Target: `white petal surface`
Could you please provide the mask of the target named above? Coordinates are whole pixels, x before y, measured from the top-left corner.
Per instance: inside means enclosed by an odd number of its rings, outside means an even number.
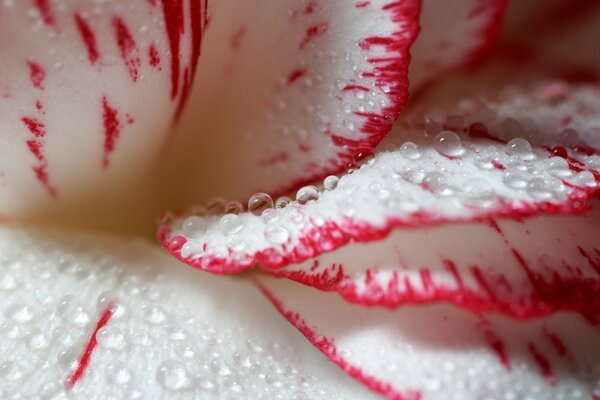
[[[78,232],[30,231],[3,228],[0,233],[0,397],[36,399],[107,399],[111,398],[170,399],[239,399],[360,399],[375,398],[367,390],[343,375],[284,321],[251,283],[244,280],[219,279],[186,269],[162,253],[158,247],[139,239],[101,236]],[[93,336],[97,342],[79,379],[71,388],[69,381],[82,363],[84,352]]]
[[[391,399],[402,400],[421,399],[425,400],[534,399],[556,400],[561,399],[596,399],[600,394],[599,376],[600,370],[600,332],[577,314],[560,313],[533,321],[524,322],[496,316],[479,316],[444,305],[413,307],[405,307],[392,311],[361,308],[347,303],[332,294],[316,293],[313,289],[283,280],[271,278],[260,278],[260,283],[267,295],[287,318],[318,348],[348,373]]]

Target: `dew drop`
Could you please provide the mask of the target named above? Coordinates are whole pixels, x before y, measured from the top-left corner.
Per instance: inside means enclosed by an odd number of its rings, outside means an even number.
[[[573,180],[575,185],[582,187],[595,187],[597,183],[595,178],[593,174],[589,171],[584,170],[576,174]]]
[[[87,322],[88,318],[84,311],[82,306],[76,297],[72,295],[67,295],[60,299],[57,307],[58,315],[66,322],[81,325]]]
[[[313,186],[305,186],[298,190],[297,194],[296,195],[296,201],[300,204],[306,204],[311,201],[317,200],[319,196],[319,194],[317,188]]]
[[[573,174],[570,168],[568,162],[564,158],[560,157],[551,157],[547,162],[548,168],[548,172],[552,175],[558,177],[567,177]]]
[[[589,168],[597,170],[600,170],[600,155],[592,155],[586,160],[586,164]]]
[[[244,207],[242,203],[238,201],[231,201],[227,203],[225,212],[228,214],[236,214],[234,215],[240,214],[244,212]]]
[[[527,186],[527,181],[521,173],[514,171],[507,171],[503,177],[503,181],[506,186],[510,188],[517,189],[525,189]]]
[[[415,143],[411,142],[406,142],[400,146],[400,153],[403,157],[407,159],[414,160],[420,158],[421,154],[418,147]]]
[[[248,211],[255,215],[261,215],[264,210],[268,208],[273,208],[273,202],[272,197],[265,193],[259,192],[250,197],[248,204]]]
[[[506,154],[520,158],[526,160],[530,160],[534,158],[531,145],[526,139],[520,138],[516,138],[509,141],[506,145],[505,150]]]
[[[552,198],[552,190],[544,179],[540,178],[535,178],[528,182],[527,191],[534,199],[541,200],[548,200]]]
[[[220,218],[219,224],[219,228],[221,232],[225,235],[229,235],[237,233],[241,231],[244,227],[243,221],[238,215],[232,214],[227,214]]]
[[[455,132],[449,131],[441,131],[435,138],[435,147],[436,151],[442,155],[449,157],[457,157],[463,154],[462,143],[460,138]]]
[[[121,350],[125,348],[126,340],[125,335],[119,330],[112,327],[103,327],[97,332],[96,337],[100,346],[107,349],[116,350]]]
[[[187,217],[183,223],[182,229],[186,237],[193,238],[198,238],[205,234],[207,225],[205,219],[201,217],[195,216]]]
[[[275,203],[275,207],[279,209],[284,208],[292,202],[292,199],[286,196],[282,196],[277,199]]]
[[[289,232],[286,228],[277,226],[271,226],[266,228],[264,233],[265,237],[270,243],[277,244],[282,244],[288,241],[289,237]]]
[[[187,389],[191,385],[191,381],[186,370],[183,365],[176,361],[171,360],[163,363],[159,366],[156,375],[157,380],[162,387],[169,391],[179,391]]]
[[[325,190],[330,191],[335,190],[337,187],[339,181],[338,177],[334,175],[330,175],[324,179],[323,186]]]

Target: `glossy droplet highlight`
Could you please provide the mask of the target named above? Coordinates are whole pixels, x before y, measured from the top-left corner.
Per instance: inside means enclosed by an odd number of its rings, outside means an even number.
[[[179,391],[184,390],[191,385],[191,380],[186,370],[183,365],[176,361],[167,361],[160,365],[156,374],[156,379],[163,388],[169,391]]]
[[[282,244],[288,241],[290,236],[289,232],[286,228],[277,226],[271,226],[266,228],[264,233],[265,237],[270,243],[277,244]]]
[[[328,191],[336,190],[339,180],[338,176],[332,175],[325,178],[323,184],[324,189]]]
[[[411,142],[407,142],[403,144],[402,144],[400,148],[400,153],[403,157],[407,159],[414,160],[420,158],[421,154],[418,147],[415,143]]]
[[[296,201],[300,204],[306,204],[311,201],[317,200],[319,196],[319,193],[316,187],[312,186],[306,186],[300,189],[299,189],[296,195]]]
[[[526,139],[520,138],[516,138],[509,141],[506,145],[505,152],[509,155],[518,157],[525,160],[529,160],[534,158],[533,152],[532,148],[530,144]]]
[[[219,228],[221,232],[225,235],[229,235],[240,232],[243,229],[244,225],[241,218],[237,215],[233,214],[227,214],[220,218],[219,224]]]
[[[268,194],[260,192],[255,194],[251,196],[248,202],[248,211],[255,215],[261,215],[264,210],[273,207],[273,202],[272,198]]]
[[[434,141],[434,145],[437,152],[444,156],[451,157],[457,157],[463,154],[462,142],[459,136],[455,132],[449,131],[442,131],[435,137]]]
[[[206,233],[207,224],[204,218],[196,216],[191,216],[186,219],[183,223],[182,227],[184,234],[188,237],[192,238],[196,238],[200,237]]]

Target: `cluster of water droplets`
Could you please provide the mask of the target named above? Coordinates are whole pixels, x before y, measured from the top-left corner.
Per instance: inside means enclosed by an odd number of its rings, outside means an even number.
[[[227,283],[213,277],[190,275],[194,279],[211,279],[210,283],[198,281],[199,308],[189,301],[182,303],[173,284],[150,265],[171,262],[157,249],[146,243],[121,238],[109,240],[80,234],[62,237],[57,233],[35,234],[0,232],[0,300],[0,397],[4,399],[17,398],[46,399],[89,398],[124,398],[139,399],[168,398],[237,399],[242,397],[261,399],[296,399],[333,398],[309,374],[298,369],[298,355],[289,343],[257,336],[235,314],[245,307],[222,308],[223,296],[227,296]],[[67,378],[75,369],[97,322],[110,305],[114,314],[96,335],[97,344],[83,377],[72,390],[66,387]],[[175,265],[167,267],[170,274]],[[59,240],[48,238],[59,236]]]

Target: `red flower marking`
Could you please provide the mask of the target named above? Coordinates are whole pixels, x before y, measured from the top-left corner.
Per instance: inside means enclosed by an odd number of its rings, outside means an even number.
[[[43,84],[46,76],[45,70],[38,64],[30,60],[28,63],[30,74],[30,79],[33,86],[38,89],[43,90],[44,88]]]
[[[110,106],[106,97],[102,97],[104,132],[105,136],[104,140],[103,167],[106,169],[109,165],[109,156],[114,151],[116,142],[120,134],[121,129],[121,125],[118,118],[118,110]]]
[[[54,25],[55,20],[52,11],[49,0],[34,0],[34,4],[41,16],[43,21],[46,25],[50,26]]]
[[[97,44],[95,34],[87,22],[80,14],[76,13],[74,17],[76,25],[82,39],[87,50],[89,62],[93,65],[98,61],[100,55],[97,48]]]
[[[312,40],[316,37],[323,35],[328,29],[328,23],[320,23],[322,24],[315,25],[308,28],[303,39],[301,41],[299,45],[300,49],[304,49],[308,44]]]
[[[99,330],[103,328],[109,321],[113,315],[116,308],[114,304],[110,304],[100,317],[83,353],[74,372],[66,379],[65,385],[67,389],[72,389],[82,377],[86,370],[89,364],[91,356],[97,344],[97,340],[96,336]]]
[[[131,78],[134,83],[139,79],[139,69],[141,66],[141,61],[138,52],[137,45],[128,27],[120,17],[115,16],[112,21],[118,47],[121,55]]]
[[[31,154],[35,157],[38,162],[38,164],[32,167],[32,169],[37,179],[49,195],[53,198],[57,197],[57,190],[51,185],[47,170],[48,166],[48,162],[44,154],[44,138],[46,134],[45,125],[41,122],[34,118],[28,117],[23,117],[21,120],[35,138],[27,140],[26,144]]]

